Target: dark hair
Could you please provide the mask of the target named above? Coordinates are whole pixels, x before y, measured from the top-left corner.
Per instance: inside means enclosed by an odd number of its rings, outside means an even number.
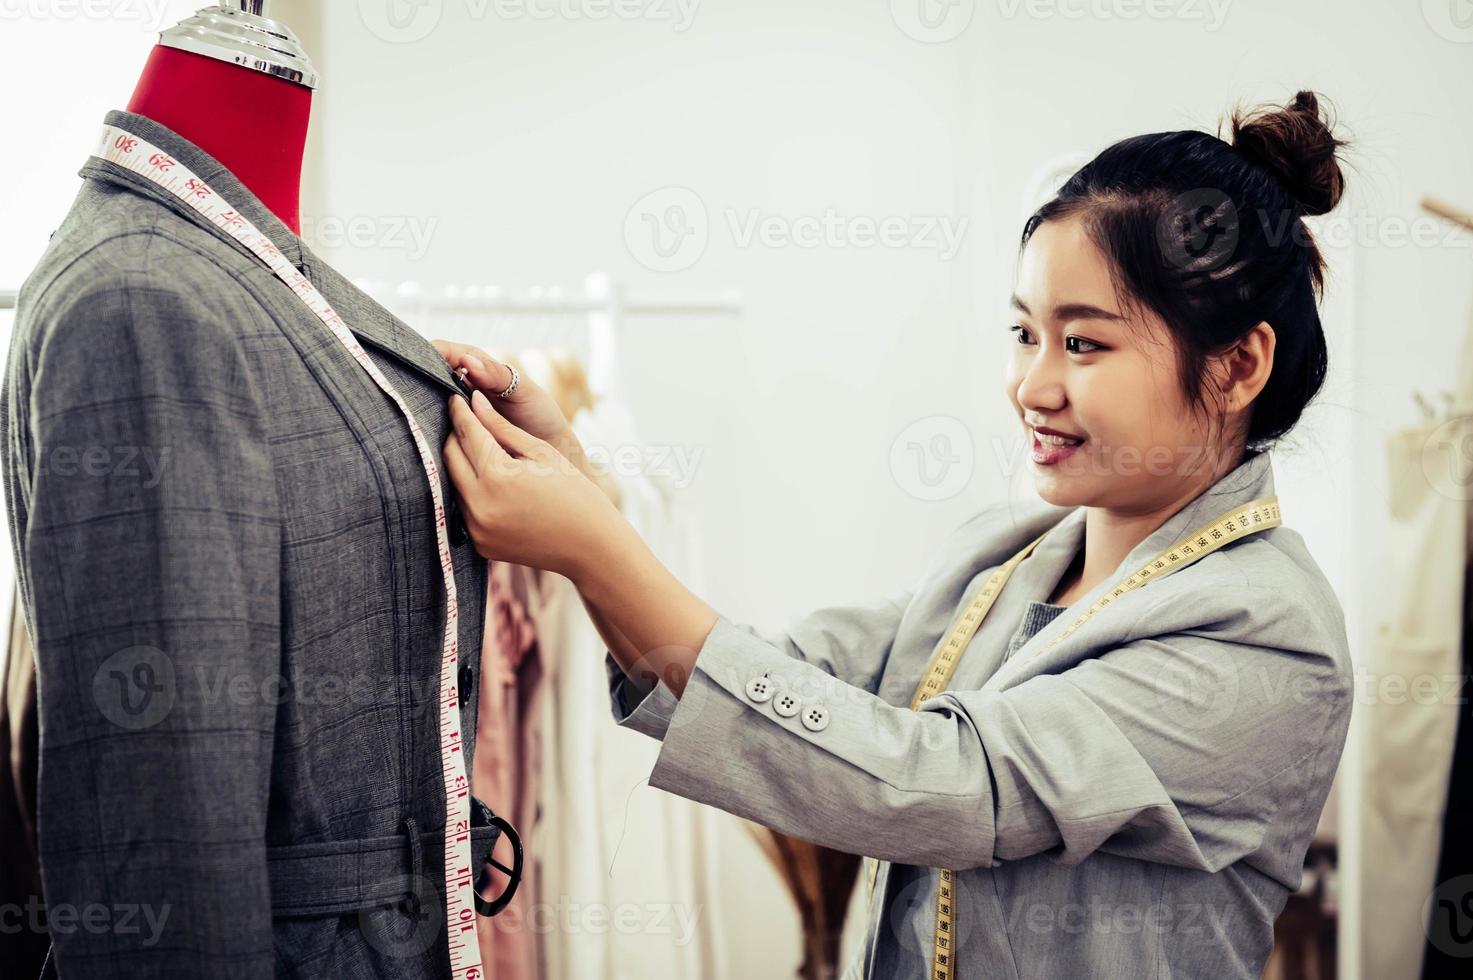
[[[1334,138],[1313,91],[1299,91],[1289,105],[1230,110],[1232,144],[1211,133],[1188,130],[1139,135],[1112,144],[1074,174],[1025,223],[1019,253],[1043,221],[1080,215],[1087,235],[1112,265],[1118,298],[1126,310],[1146,307],[1161,317],[1175,336],[1180,380],[1188,405],[1201,412],[1212,392],[1206,381],[1206,358],[1229,350],[1261,321],[1268,321],[1275,333],[1274,363],[1269,379],[1251,406],[1246,448],[1262,449],[1292,428],[1321,387],[1327,372],[1327,348],[1317,306],[1324,289],[1324,259],[1301,218],[1329,212],[1343,195],[1344,179],[1334,154],[1346,141]]]

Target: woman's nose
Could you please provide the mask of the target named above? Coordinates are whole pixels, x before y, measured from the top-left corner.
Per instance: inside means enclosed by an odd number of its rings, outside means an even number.
[[[1038,411],[1057,410],[1066,401],[1062,367],[1054,358],[1044,355],[1035,355],[1029,362],[1023,372],[1016,393],[1017,400],[1024,408]]]

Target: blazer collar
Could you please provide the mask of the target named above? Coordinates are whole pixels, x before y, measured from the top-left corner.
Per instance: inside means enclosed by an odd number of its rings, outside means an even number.
[[[986,684],[990,689],[1022,669],[1037,670],[1041,665],[1038,657],[1028,652],[1052,637],[1122,579],[1191,532],[1260,497],[1274,495],[1274,478],[1270,450],[1250,451],[1238,465],[1169,518],[1135,547],[1104,580],[1041,630],[1007,660]],[[1066,513],[1048,532],[1031,555],[1013,573],[1034,600],[1046,600],[1084,543],[1087,508],[1080,506]],[[1004,560],[1042,532],[1029,528],[1033,534],[1017,540]]]
[[[115,109],[106,114],[103,122],[134,134],[163,150],[204,180],[209,186],[260,230],[320,290],[360,340],[374,345],[453,393],[461,392],[449,367],[425,339],[352,284],[319,257],[222,163],[176,132],[144,116]],[[152,181],[94,155],[79,170],[80,176],[119,185],[157,202],[219,238],[255,264],[261,261],[231,236]]]

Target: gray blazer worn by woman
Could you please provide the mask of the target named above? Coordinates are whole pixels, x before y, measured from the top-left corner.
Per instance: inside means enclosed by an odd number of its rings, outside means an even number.
[[[865,949],[845,975],[922,980],[930,976],[938,867],[955,870],[956,976],[963,978],[1074,978],[1259,977],[1272,943],[1272,923],[1301,878],[1303,858],[1340,758],[1351,710],[1351,665],[1342,607],[1298,534],[1285,525],[1242,538],[1116,600],[1048,652],[1043,649],[1102,594],[1158,553],[1231,509],[1274,492],[1270,455],[1251,455],[1139,544],[1110,576],[1005,659],[1008,642],[1030,602],[1047,598],[1083,542],[1085,512],[1042,504],[990,506],[954,531],[915,588],[885,601],[818,611],[777,635],[718,619],[678,702],[664,683],[631,680],[607,657],[614,719],[663,741],[649,784],[823,845],[885,860],[866,927]],[[964,655],[947,691],[912,712],[909,702],[942,635],[994,569],[1052,525],[1050,533],[1016,570]],[[801,709],[787,717],[776,710],[783,691],[796,695]]]
[[[438,736],[440,646],[446,611],[429,487],[403,416],[324,326],[263,264],[213,225],[141,177],[94,157],[82,168],[83,188],[22,292],[0,405],[10,524],[27,623],[36,644],[40,727],[39,846],[54,958],[63,978],[449,978],[441,900],[444,803]],[[172,131],[134,114],[111,112],[105,120],[145,138],[196,172],[261,229],[326,296],[409,404],[436,453],[448,435],[447,397],[458,388],[435,349],[318,259],[220,164]],[[451,549],[459,601],[461,732],[474,733],[487,567],[465,540]],[[102,926],[80,924],[94,906],[109,910]],[[425,907],[396,906],[417,885]]]

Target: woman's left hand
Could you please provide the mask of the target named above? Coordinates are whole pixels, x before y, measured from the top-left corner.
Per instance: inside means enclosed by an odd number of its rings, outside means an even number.
[[[477,552],[484,557],[548,570],[570,577],[604,545],[615,538],[623,518],[602,490],[546,441],[530,435],[500,415],[479,389],[469,403],[460,395],[450,396],[450,411],[453,430],[444,447],[443,458],[462,505],[466,528]]]

